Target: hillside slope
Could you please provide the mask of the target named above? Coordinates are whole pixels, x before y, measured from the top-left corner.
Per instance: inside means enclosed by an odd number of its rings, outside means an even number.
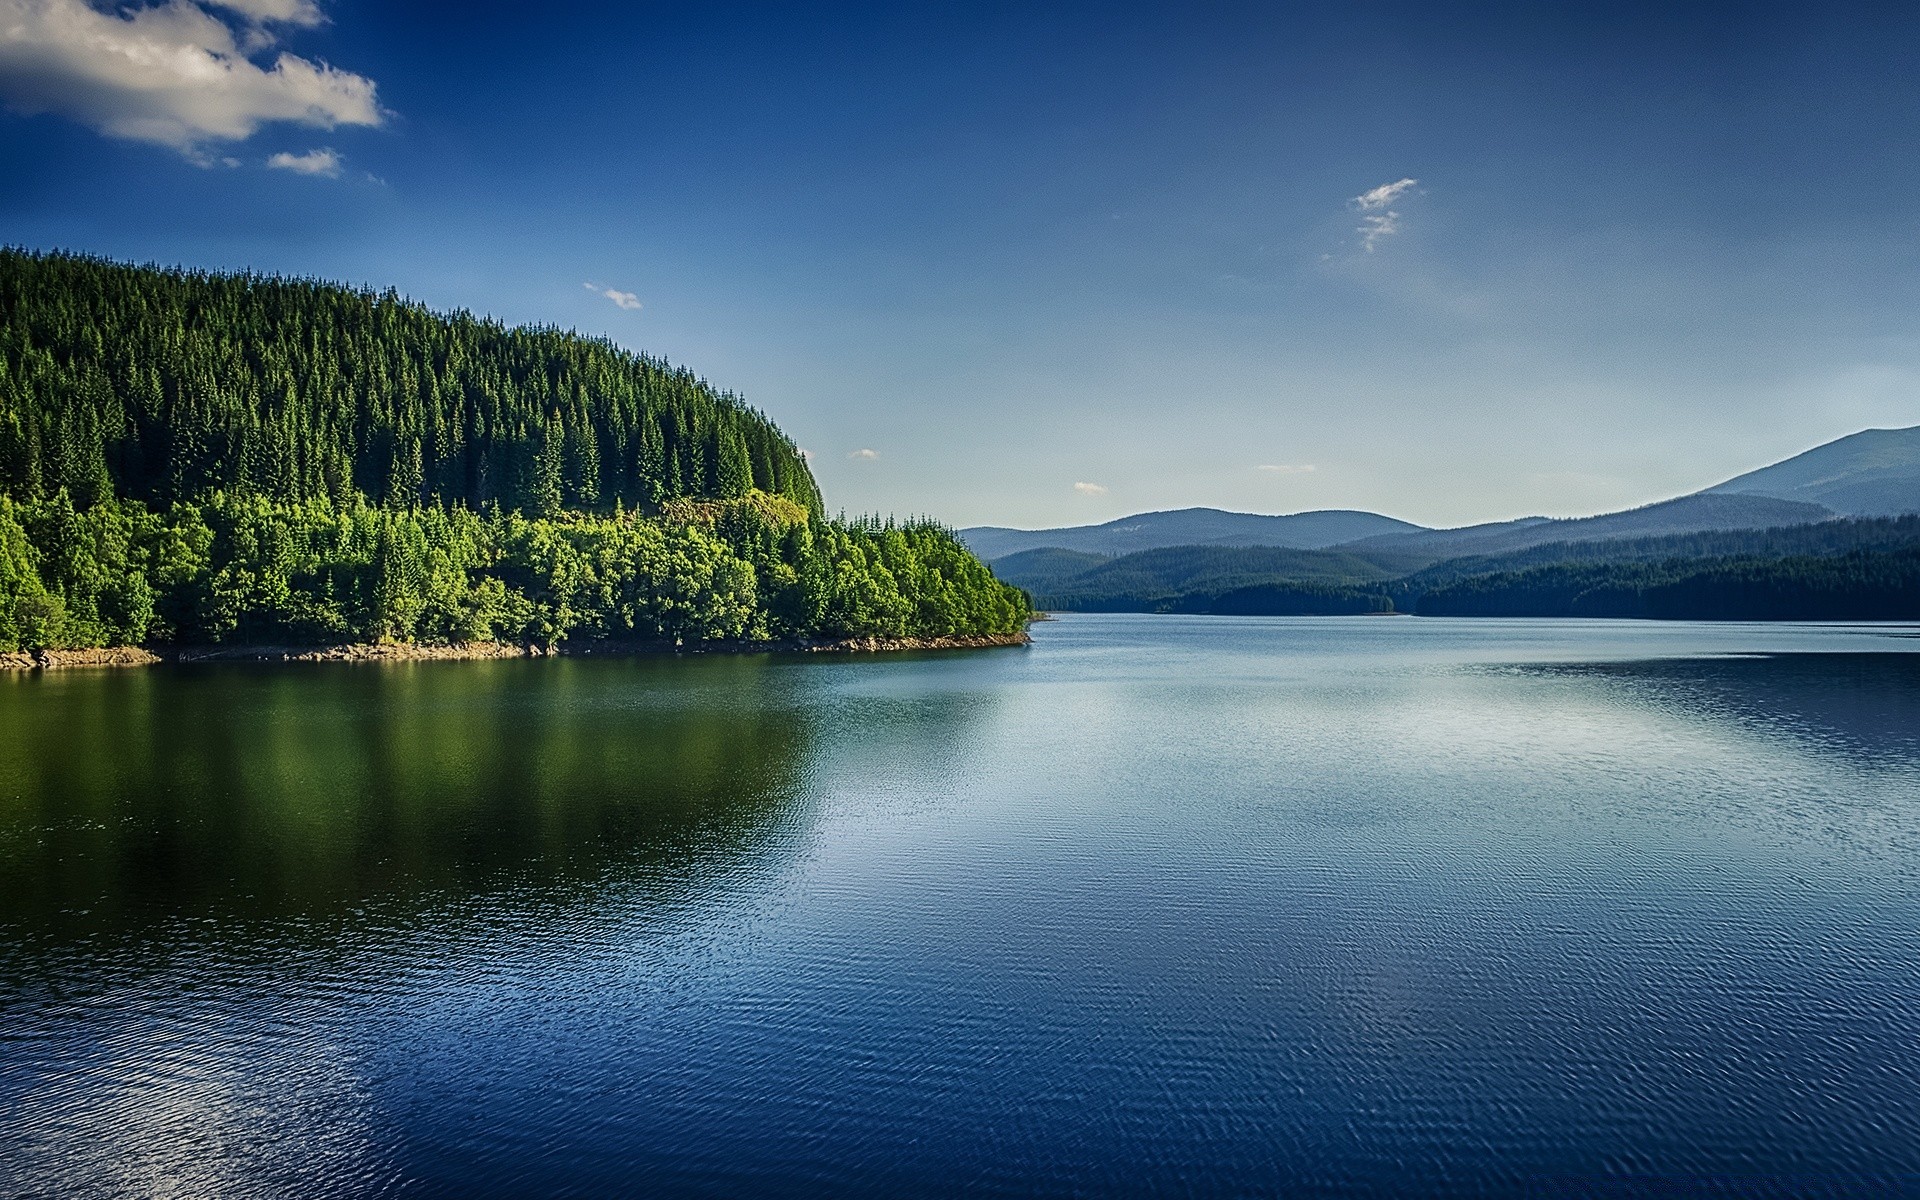
[[[1028,550],[1054,548],[1114,556],[1173,546],[1265,546],[1299,549],[1318,549],[1373,536],[1420,530],[1418,525],[1373,513],[1349,510],[1324,510],[1277,516],[1229,512],[1209,507],[1139,514],[1098,525],[1031,530],[979,526],[961,530],[960,537],[980,556],[990,561]]]
[[[129,267],[80,257],[0,251],[0,653],[166,643],[305,645],[362,642],[650,643],[1018,638],[1031,609],[1024,593],[1002,583],[945,528],[930,522],[829,521],[812,475],[792,442],[762,415],[684,370],[556,329],[511,329],[461,313],[443,316],[400,298],[319,283]]]
[[[1559,519],[1530,518],[1520,521],[1374,537],[1348,544],[1340,548],[1368,552],[1391,551],[1429,556],[1429,561],[1462,556],[1508,553],[1550,543],[1665,536],[1807,524],[1833,519],[1836,513],[1820,505],[1756,495],[1710,495],[1702,494],[1587,518]]]
[[[309,281],[134,267],[81,257],[0,250],[0,490],[22,499],[62,490],[84,505],[104,496],[168,503],[224,489],[295,502],[360,494],[380,503],[434,499],[478,508],[492,502],[536,514],[653,506],[684,497],[734,498],[756,489],[823,512],[818,487],[793,442],[736,396],[715,390],[690,372],[586,337],[549,328],[511,328],[462,312],[444,316],[398,296]]]
[[[1870,516],[1920,512],[1920,426],[1899,429],[1869,429],[1831,442],[1704,490],[1701,495],[1753,495],[1816,503],[1845,515]]]
[[[1181,546],[1155,549],[1108,559],[1052,550],[1031,551],[996,560],[993,565],[998,576],[1031,592],[1043,608],[1139,612],[1164,607],[1179,597],[1200,594],[1211,596],[1246,587],[1279,582],[1348,586],[1385,581],[1404,573],[1408,561],[1391,555],[1371,556],[1336,550],[1302,550],[1268,547]]]

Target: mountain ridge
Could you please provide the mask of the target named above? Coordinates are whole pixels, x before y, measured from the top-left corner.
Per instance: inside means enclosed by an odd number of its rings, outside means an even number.
[[[1747,494],[1818,503],[1846,516],[1889,516],[1920,510],[1920,426],[1862,430],[1710,487],[1699,494]]]
[[[1268,546],[1287,549],[1322,549],[1367,537],[1423,529],[1416,524],[1374,513],[1342,508],[1276,515],[1239,513],[1207,506],[1142,513],[1094,525],[1029,530],[984,525],[958,531],[962,540],[982,558],[992,560],[1028,550],[1051,548],[1112,556],[1174,546]]]
[[[1836,518],[1841,515],[1822,505],[1750,494],[1692,494],[1631,509],[1581,518],[1550,519],[1526,518],[1519,521],[1371,537],[1341,547],[1356,550],[1420,552],[1442,557],[1504,553],[1555,542],[1588,541],[1812,524]]]
[[[1896,516],[1920,511],[1920,426],[1861,430],[1696,492],[1624,510],[1574,518],[1528,517],[1449,528],[1432,528],[1358,509],[1312,510],[1291,514],[1253,514],[1203,507],[1142,513],[1095,525],[1026,530],[982,525],[958,531],[963,541],[989,563],[1042,548],[1115,557],[1151,549],[1215,546],[1261,546],[1305,550],[1342,549],[1430,554],[1434,558],[1505,553],[1554,542],[1759,529],[1813,523],[1844,517]],[[1339,534],[1365,529],[1353,537]]]

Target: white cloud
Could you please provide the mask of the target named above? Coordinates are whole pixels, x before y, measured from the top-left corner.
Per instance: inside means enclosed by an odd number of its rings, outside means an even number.
[[[325,19],[309,0],[233,0],[220,6],[244,18],[238,27],[191,0],[175,0],[106,13],[81,0],[0,0],[0,94],[16,111],[64,115],[109,136],[170,147],[205,165],[213,162],[205,143],[246,140],[265,123],[282,121],[329,130],[344,125],[379,126],[384,119],[373,80],[282,51],[265,67],[252,58],[276,41],[260,21],[309,26]]]
[[[319,148],[300,155],[283,152],[276,153],[266,161],[269,168],[286,170],[301,174],[331,178],[339,178],[344,160],[338,152],[330,148]]]
[[[1380,242],[1400,232],[1400,213],[1389,211],[1383,214],[1363,217],[1362,223],[1356,230],[1361,236],[1362,248],[1369,253],[1375,251]]]
[[[635,293],[602,286],[592,282],[587,282],[582,285],[588,290],[610,301],[623,310],[640,310],[643,306]]]
[[[1075,490],[1085,495],[1098,496],[1108,494],[1109,488],[1101,484],[1081,481],[1077,481],[1072,485]]]
[[[1411,178],[1403,178],[1394,182],[1377,186],[1349,200],[1350,207],[1364,214],[1356,231],[1360,235],[1362,247],[1368,253],[1374,252],[1380,243],[1402,231],[1401,214],[1389,207],[1399,198],[1417,186],[1418,180]]]
[[[878,452],[870,448],[863,448],[852,451],[848,456],[849,459],[860,460],[877,460],[880,456]]]
[[[1404,178],[1395,182],[1378,186],[1354,198],[1352,203],[1362,211],[1385,209],[1401,195],[1417,186],[1418,180],[1411,178]]]
[[[1261,464],[1256,467],[1257,471],[1280,475],[1289,475],[1311,473],[1317,469],[1314,464]]]
[[[213,6],[239,14],[259,24],[274,23],[313,28],[326,22],[326,17],[312,0],[210,0]]]
[[[810,449],[803,447],[798,447],[797,452],[804,461],[811,462],[815,457],[815,453]]]

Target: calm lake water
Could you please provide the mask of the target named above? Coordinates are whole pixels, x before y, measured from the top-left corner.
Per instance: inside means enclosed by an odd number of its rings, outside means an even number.
[[[0,677],[0,1195],[956,1194],[1884,1194],[1920,1188],[1920,637],[1892,628],[1560,622],[1077,616],[1038,626],[1033,647],[934,656],[635,659],[204,668]]]

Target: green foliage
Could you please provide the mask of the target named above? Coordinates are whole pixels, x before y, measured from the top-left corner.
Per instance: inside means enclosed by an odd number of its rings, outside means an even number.
[[[547,645],[605,640],[681,643],[844,637],[920,638],[1017,632],[1031,614],[1025,594],[1000,582],[947,529],[929,523],[817,522],[790,501],[761,493],[679,509],[680,519],[572,513],[548,520],[494,507],[484,515],[460,505],[375,506],[362,499],[283,502],[225,492],[157,512],[136,501],[107,501],[77,510],[65,492],[24,505],[0,496],[0,651],[162,642],[225,644],[316,644],[359,641],[512,641]]]
[[[757,641],[818,637],[930,637],[1017,632],[1031,613],[1026,594],[999,581],[947,529],[925,522],[827,521],[810,471],[794,445],[760,414],[683,371],[600,342],[549,329],[511,329],[461,313],[445,318],[396,297],[308,282],[126,267],[84,258],[0,250],[0,651],[148,643],[311,644],[350,641]]]

